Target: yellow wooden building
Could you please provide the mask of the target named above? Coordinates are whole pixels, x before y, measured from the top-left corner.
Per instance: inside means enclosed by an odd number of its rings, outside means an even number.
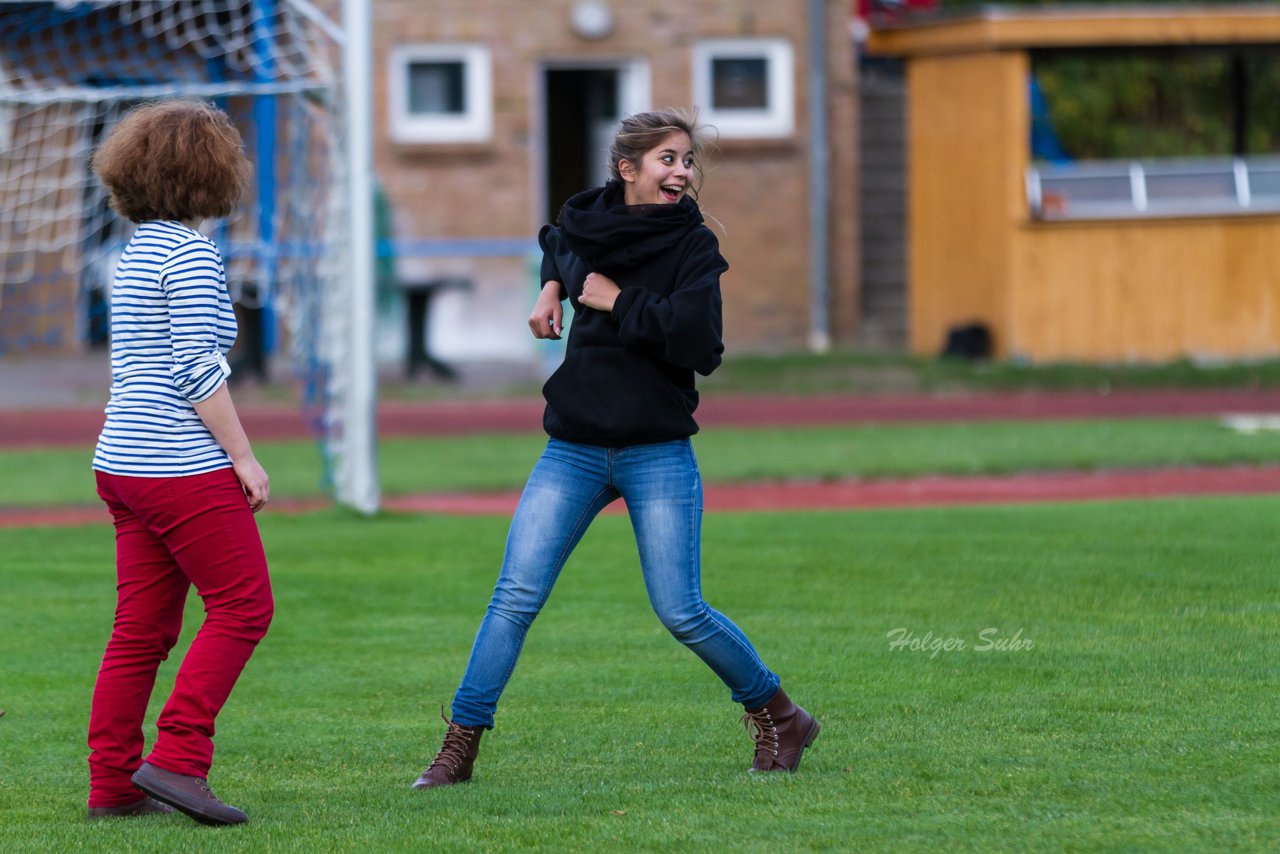
[[[1086,186],[1105,187],[1106,164],[1058,171],[1040,169],[1031,161],[1029,79],[1035,51],[1280,44],[1280,10],[1276,7],[1093,7],[1087,10],[985,9],[970,16],[875,29],[867,45],[870,54],[903,58],[907,83],[908,320],[910,347],[916,353],[939,353],[950,329],[977,322],[991,330],[996,357],[1049,361],[1159,361],[1177,358],[1244,359],[1280,356],[1280,160],[1231,158],[1199,164],[1113,163],[1110,186],[1124,188],[1118,196],[1084,192]]]

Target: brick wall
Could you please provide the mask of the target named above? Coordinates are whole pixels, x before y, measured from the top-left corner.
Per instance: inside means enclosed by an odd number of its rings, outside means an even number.
[[[613,2],[614,26],[611,35],[593,42],[576,36],[570,27],[571,0],[530,3],[490,0],[437,0],[427,6],[418,0],[380,0],[375,4],[376,166],[394,211],[395,236],[400,239],[500,237],[533,237],[544,220],[540,79],[546,63],[647,59],[652,106],[687,105],[692,101],[692,47],[700,38],[787,38],[795,53],[795,132],[784,140],[722,140],[699,200],[717,233],[731,268],[724,278],[727,346],[738,351],[778,351],[803,347],[808,339],[810,306],[809,258],[807,28],[806,3],[741,0],[687,0],[683,2]],[[478,144],[400,145],[390,140],[386,56],[393,45],[432,42],[481,42],[490,48],[493,60],[494,126],[490,141]],[[856,324],[856,137],[856,96],[846,2],[831,2],[828,20],[831,60],[832,296],[835,339],[847,338]],[[480,301],[512,288],[531,289],[527,282],[483,281],[477,263],[471,300]],[[426,270],[445,265],[467,272],[467,259],[410,261]],[[498,324],[518,324],[511,335],[523,330],[524,315],[490,319]]]

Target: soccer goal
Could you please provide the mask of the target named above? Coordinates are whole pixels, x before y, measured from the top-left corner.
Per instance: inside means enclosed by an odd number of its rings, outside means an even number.
[[[307,418],[321,440],[326,476],[339,501],[370,513],[379,505],[372,427],[376,392],[371,336],[373,247],[369,100],[369,4],[363,0],[64,0],[37,2],[0,1],[0,331],[0,351],[105,339],[111,270],[133,227],[108,208],[104,192],[88,170],[91,152],[122,114],[137,103],[170,97],[207,98],[228,112],[240,129],[255,167],[255,184],[239,208],[210,233],[222,249],[233,299],[263,321],[265,347],[282,349],[303,382]]]

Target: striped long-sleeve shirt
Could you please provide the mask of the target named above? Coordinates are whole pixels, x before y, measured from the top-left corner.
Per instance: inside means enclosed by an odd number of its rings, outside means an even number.
[[[105,421],[95,452],[92,468],[113,474],[148,477],[171,477],[193,475],[231,466],[231,462],[193,407],[213,394],[231,372],[225,357],[235,340],[237,328],[219,251],[207,237],[181,223],[152,221],[139,225],[119,261],[111,292],[111,359],[112,383]]]

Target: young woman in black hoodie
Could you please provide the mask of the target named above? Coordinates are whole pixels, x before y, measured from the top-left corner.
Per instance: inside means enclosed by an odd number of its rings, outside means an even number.
[[[625,500],[637,542],[647,593],[662,624],[716,673],[746,710],[744,720],[756,743],[753,771],[794,771],[819,730],[819,723],[788,698],[740,629],[702,600],[700,571],[701,483],[689,436],[697,432],[695,372],[708,375],[722,362],[720,276],[728,267],[695,202],[700,144],[694,119],[680,109],[636,114],[624,120],[610,150],[610,182],[572,197],[562,209],[558,227],[547,225],[541,231],[543,289],[528,324],[537,339],[560,338],[564,297],[576,310],[563,363],[546,383],[544,425],[550,439],[527,484],[511,526],[500,577],[476,637],[440,751],[413,787],[428,788],[470,780],[482,732],[493,727],[496,704],[515,666],[528,629],[548,597],[562,566],[599,510],[620,496]]]

